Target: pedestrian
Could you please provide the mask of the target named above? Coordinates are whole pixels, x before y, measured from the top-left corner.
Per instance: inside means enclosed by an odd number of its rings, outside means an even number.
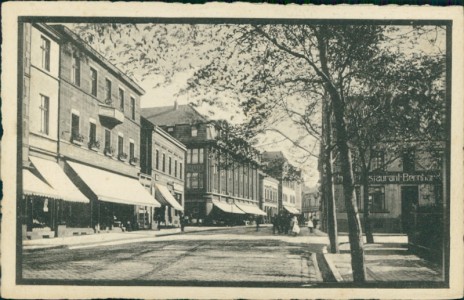
[[[313,233],[314,228],[313,217],[311,216],[308,220],[308,221],[307,225],[310,233]]]
[[[273,225],[272,229],[273,231],[273,235],[277,234],[276,233],[277,225],[277,220],[276,216],[272,216],[274,217],[271,217],[272,225]]]
[[[255,221],[256,223],[256,231],[259,231],[260,223],[260,216],[256,217]]]
[[[295,215],[292,219],[292,233],[295,237],[296,236],[300,233],[300,228],[298,224],[298,220],[296,216]]]
[[[181,232],[184,232],[185,222],[185,221],[184,217],[182,213],[180,213],[180,217],[179,221],[180,221]]]

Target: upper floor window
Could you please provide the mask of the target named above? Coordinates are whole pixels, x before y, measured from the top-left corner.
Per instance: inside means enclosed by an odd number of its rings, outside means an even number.
[[[382,151],[373,151],[371,155],[371,171],[385,170],[383,169],[385,168],[384,161],[384,152]]]
[[[169,157],[168,162],[168,174],[171,175],[172,171],[172,159],[173,158]]]
[[[192,158],[191,163],[193,164],[197,164],[198,162],[198,149],[196,148],[194,149],[192,149]]]
[[[131,116],[132,120],[135,120],[135,99],[136,98],[132,97],[130,99],[131,103],[130,101],[131,111]]]
[[[177,173],[178,169],[177,171],[178,165],[178,163],[176,159],[174,162],[174,177],[177,177],[178,171]]]
[[[192,159],[192,149],[187,149],[187,154],[186,161],[188,164],[192,162],[191,157]]]
[[[42,36],[41,39],[41,52],[42,64],[42,68],[48,71],[50,71],[50,46],[51,48],[50,40]]]
[[[166,170],[165,166],[166,160],[166,156],[163,152],[162,159],[162,171],[165,172]]]
[[[80,118],[78,114],[72,113],[71,122],[71,134],[73,139],[74,139],[80,136]]]
[[[112,99],[112,82],[108,79],[106,77],[105,82],[105,101],[107,102]]]
[[[182,179],[183,175],[183,165],[181,162],[179,165],[179,178]]]
[[[135,159],[135,145],[133,141],[130,141],[129,147],[130,145],[129,152],[129,158],[131,161]]]
[[[90,125],[89,132],[89,143],[91,147],[97,140],[96,135],[96,123],[91,121],[89,125]]]
[[[110,130],[105,128],[105,149],[106,151],[110,151],[111,147],[111,132]]]
[[[155,150],[155,166],[156,170],[159,170],[159,150]]]
[[[414,172],[415,170],[415,151],[413,150],[408,150],[403,152],[402,156],[403,168],[403,172]]]
[[[49,133],[49,113],[50,105],[49,107],[50,102],[48,97],[44,95],[40,95],[41,99],[40,112],[40,132],[48,135]]]
[[[118,138],[118,154],[121,155],[124,153],[124,140],[123,136],[119,135]]]
[[[123,111],[124,111],[124,90],[120,88],[119,89],[119,98],[120,110]]]
[[[97,88],[98,76],[97,72],[94,68],[90,68],[91,84],[91,93],[93,96],[97,96]]]
[[[73,54],[72,59],[72,68],[71,79],[74,84],[78,86],[80,85],[80,69],[81,69],[80,65],[80,61],[79,57],[75,54]]]
[[[198,131],[196,126],[192,126],[191,131],[191,136],[193,137],[197,137]]]
[[[168,127],[167,130],[169,132],[173,132],[174,131],[174,127]]]

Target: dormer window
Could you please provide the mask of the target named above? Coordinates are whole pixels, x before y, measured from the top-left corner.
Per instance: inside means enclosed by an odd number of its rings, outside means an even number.
[[[191,131],[191,136],[193,137],[197,137],[198,131],[196,126],[192,126]]]
[[[174,127],[168,127],[167,130],[167,132],[173,132],[174,131]]]

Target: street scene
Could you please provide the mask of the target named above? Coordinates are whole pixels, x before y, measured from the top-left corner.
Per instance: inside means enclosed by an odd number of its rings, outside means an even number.
[[[131,285],[310,287],[343,284],[415,287],[446,287],[449,281],[450,197],[450,96],[449,23],[429,22],[392,23],[335,21],[279,22],[232,20],[228,23],[198,21],[161,23],[150,18],[104,22],[62,18],[57,22],[19,20],[19,82],[18,91],[21,148],[17,156],[22,168],[18,175],[17,223],[22,250],[19,256],[20,282],[31,284],[71,283],[97,285],[125,283]]]

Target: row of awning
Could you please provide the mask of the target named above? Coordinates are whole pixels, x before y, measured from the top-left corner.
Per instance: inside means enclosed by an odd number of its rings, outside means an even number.
[[[221,202],[217,200],[213,200],[212,202],[214,206],[223,211],[228,213],[239,214],[249,214],[266,216],[267,214],[256,206],[239,203],[229,203]]]
[[[83,183],[94,193],[98,200],[106,202],[134,205],[159,207],[163,204],[171,206],[175,209],[183,211],[182,207],[172,195],[169,191],[167,187],[161,184],[156,184],[155,188],[155,197],[148,192],[139,182],[138,180],[74,162],[67,163]],[[63,169],[55,162],[35,157],[30,157],[31,162],[35,168],[36,174],[27,169],[23,170],[23,190],[25,195],[31,195],[63,200],[72,202],[89,203],[89,199],[82,193],[65,173]]]

